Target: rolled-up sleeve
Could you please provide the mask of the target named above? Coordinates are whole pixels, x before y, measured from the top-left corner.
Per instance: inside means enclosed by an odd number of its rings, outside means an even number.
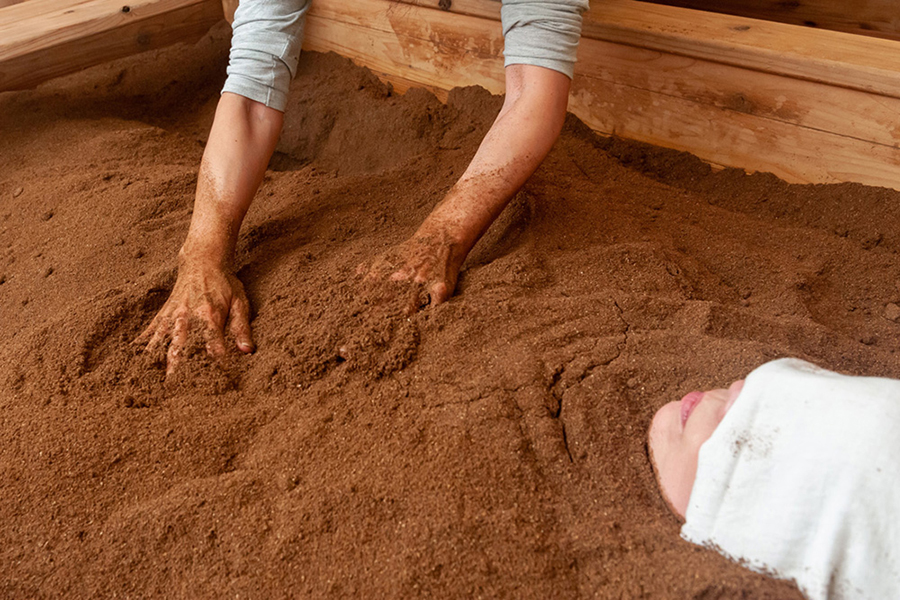
[[[290,82],[296,73],[303,36],[304,22],[311,0],[284,0],[278,1],[256,0],[242,0],[235,13],[227,78],[222,92],[232,92],[262,103],[279,111],[284,111]]]
[[[524,64],[546,67],[563,73],[571,78],[573,74],[576,55],[582,27],[582,13],[589,8],[589,0],[503,0],[501,13],[503,33],[505,38],[505,65]]]

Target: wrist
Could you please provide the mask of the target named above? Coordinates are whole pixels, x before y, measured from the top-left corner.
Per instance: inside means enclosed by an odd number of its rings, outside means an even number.
[[[412,237],[430,247],[442,247],[447,253],[446,258],[450,267],[458,270],[479,237],[466,227],[465,223],[455,218],[449,218],[440,211],[436,211],[426,219]]]
[[[180,249],[178,255],[179,270],[188,268],[213,269],[223,271],[229,271],[233,269],[234,244],[222,239],[211,239],[207,237],[197,237],[189,235]]]
[[[228,215],[205,204],[200,204],[195,210],[187,236],[179,252],[179,265],[190,265],[227,271],[233,269],[233,261],[240,221],[236,223]]]
[[[464,258],[491,225],[505,204],[504,200],[497,201],[496,196],[502,196],[481,182],[474,183],[471,181],[461,180],[450,191],[445,198],[432,212],[420,228],[421,232],[439,233],[442,240],[459,250]]]

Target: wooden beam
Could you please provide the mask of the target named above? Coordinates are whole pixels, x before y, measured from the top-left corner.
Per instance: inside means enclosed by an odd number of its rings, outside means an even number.
[[[585,20],[584,37],[662,51],[744,68],[892,96],[900,98],[900,46],[894,41],[852,35],[840,32],[808,29],[784,24],[627,0],[608,0],[594,3]]]
[[[714,164],[774,173],[786,181],[800,183],[830,183],[850,181],[900,189],[900,99],[875,96],[852,90],[741,69],[597,40],[583,40],[570,99],[570,110],[597,131],[692,153]],[[591,60],[603,56],[604,62]]]
[[[815,30],[786,24],[704,12],[631,0],[603,0],[592,3],[584,18],[583,37],[660,51],[765,72],[882,94],[900,97],[900,46],[891,40],[873,39],[832,31]],[[499,20],[500,3],[494,0],[454,0],[448,12]],[[438,9],[439,0],[398,0],[409,5]]]
[[[816,131],[829,132],[867,142],[897,148],[900,143],[900,99],[779,75],[755,71],[663,52],[597,40],[583,39],[576,68],[577,77],[587,77],[610,84],[649,91],[661,96],[678,98],[691,103]]]
[[[685,0],[642,0],[648,2],[780,22],[789,24],[900,40],[900,16],[896,0]]]
[[[746,38],[735,36],[752,30],[729,31],[734,18],[704,14],[696,40],[687,25],[693,11],[663,7],[665,18],[640,21],[635,1],[609,0],[594,7],[587,16],[569,108],[595,130],[691,152],[713,163],[771,172],[793,182],[855,181],[900,189],[900,66],[862,52],[870,44],[894,43],[830,32],[798,30],[813,36],[792,43],[793,53],[785,63],[774,59],[772,47],[753,45],[793,26],[752,21],[753,27],[775,27]],[[455,86],[479,84],[496,93],[504,88],[498,3],[488,0],[454,0],[450,13],[437,9],[438,0],[404,0],[405,7],[388,0],[317,0],[310,11],[305,48],[341,53],[370,68],[402,90],[416,82],[440,93]],[[837,63],[838,50],[825,48],[836,40],[846,45],[850,61]],[[879,83],[882,93],[873,93],[870,77],[879,70],[893,81]],[[774,46],[785,53],[785,41]]]
[[[30,0],[0,10],[0,91],[30,88],[46,80],[110,60],[179,42],[196,41],[214,24],[223,18],[221,0]]]
[[[350,58],[378,72],[392,75],[430,87],[445,90],[462,85],[479,85],[494,93],[500,93],[505,89],[501,57],[503,41],[498,24],[491,20],[396,3],[389,0],[364,0],[349,2],[338,0],[315,0],[309,13],[304,41],[304,48],[320,51],[334,51]]]

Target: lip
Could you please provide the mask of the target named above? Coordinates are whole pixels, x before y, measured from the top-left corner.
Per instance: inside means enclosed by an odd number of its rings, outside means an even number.
[[[681,401],[681,417],[682,428],[683,430],[688,419],[695,408],[703,398],[704,393],[700,391],[692,391],[684,396]]]

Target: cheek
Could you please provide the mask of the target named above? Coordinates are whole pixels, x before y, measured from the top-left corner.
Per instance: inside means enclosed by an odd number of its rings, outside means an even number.
[[[694,443],[690,436],[682,434],[680,402],[673,402],[659,410],[651,425],[649,436],[650,453],[655,475],[663,496],[674,512],[683,517],[690,494],[696,469],[696,456],[693,452]]]
[[[712,431],[705,428],[698,427],[688,432],[684,436],[680,448],[685,461],[689,459],[696,461],[698,457],[701,446],[708,440],[712,433]]]
[[[660,409],[655,415],[650,427],[648,439],[650,451],[657,468],[665,469],[667,465],[677,461],[684,451],[686,441],[681,431],[680,402],[671,402]]]
[[[699,452],[700,446],[710,438],[724,415],[722,411],[723,403],[713,402],[702,402],[697,408],[691,416],[686,425],[683,437],[685,449],[695,455]]]

